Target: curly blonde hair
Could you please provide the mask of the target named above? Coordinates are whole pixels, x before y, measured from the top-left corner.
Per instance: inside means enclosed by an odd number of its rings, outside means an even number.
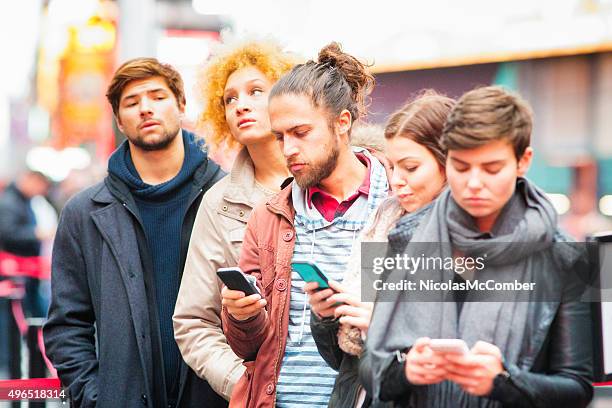
[[[205,140],[211,149],[215,150],[223,145],[231,151],[242,146],[231,134],[225,118],[225,109],[223,99],[224,90],[228,77],[234,72],[242,68],[251,66],[255,67],[260,71],[273,83],[290,70],[299,61],[298,57],[290,53],[283,51],[280,45],[271,38],[236,41],[225,41],[219,45],[214,55],[200,72],[198,80],[198,87],[204,102],[203,110],[198,119],[197,126],[203,132]]]

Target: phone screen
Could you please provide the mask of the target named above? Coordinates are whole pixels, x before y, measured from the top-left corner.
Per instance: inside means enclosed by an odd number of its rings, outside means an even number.
[[[317,265],[311,262],[295,262],[291,264],[293,270],[297,272],[302,278],[306,282],[318,282],[320,290],[321,289],[329,288],[328,281],[327,277],[323,273],[317,266]]]
[[[257,287],[255,278],[249,275],[245,275],[239,268],[234,267],[232,268],[221,268],[217,270],[217,274],[219,277],[229,289],[242,291],[248,296],[254,294],[259,293],[259,289]]]

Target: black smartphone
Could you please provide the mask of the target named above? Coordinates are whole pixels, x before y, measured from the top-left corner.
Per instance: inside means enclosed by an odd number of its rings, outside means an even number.
[[[244,292],[247,297],[254,294],[261,294],[256,284],[256,278],[252,276],[244,274],[239,267],[230,267],[226,268],[219,268],[216,273],[226,286],[230,289]]]

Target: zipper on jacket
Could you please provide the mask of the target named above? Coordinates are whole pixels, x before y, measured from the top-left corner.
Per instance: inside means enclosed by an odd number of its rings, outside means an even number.
[[[278,369],[277,369],[281,356],[281,351],[282,337],[281,337],[283,313],[285,308],[283,303],[283,307],[281,310],[279,318],[279,326],[278,330],[279,334],[278,339],[279,339],[278,344],[278,351],[276,360],[273,373],[274,373],[273,377],[274,385],[274,399],[273,406],[276,407],[277,393],[277,388],[278,380],[277,375]],[[290,291],[290,282],[287,286]],[[288,332],[287,335],[288,337]]]
[[[277,386],[278,380],[277,376],[278,368],[277,369],[281,356],[281,347],[282,339],[281,335],[282,327],[282,321],[285,309],[284,303],[281,309],[279,318],[278,339],[278,350],[276,359],[274,367],[273,377],[274,385],[274,396],[273,407],[277,406],[276,405],[277,395]],[[271,212],[286,219],[295,234],[295,229],[293,221],[289,215],[280,209],[267,203],[266,204],[266,209]],[[291,277],[291,271],[289,271],[287,285],[288,290],[290,291]],[[285,304],[288,299],[289,295],[285,295]]]

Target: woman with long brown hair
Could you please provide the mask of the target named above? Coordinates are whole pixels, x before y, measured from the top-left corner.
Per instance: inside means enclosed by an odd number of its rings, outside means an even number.
[[[361,301],[361,242],[385,242],[388,232],[402,215],[416,211],[432,202],[446,185],[445,170],[445,150],[439,142],[447,116],[454,104],[454,100],[431,91],[426,91],[409,101],[390,117],[384,131],[386,143],[385,153],[391,168],[392,175],[389,182],[394,194],[384,201],[373,215],[352,248],[352,255],[341,283],[330,281],[331,289],[317,291],[317,285],[309,284],[304,288],[310,295],[311,306],[313,311],[311,326],[319,351],[331,367],[339,371],[330,402],[329,407],[359,407],[369,405],[358,378],[359,357],[363,349],[363,340],[367,334],[373,304]],[[337,343],[331,340],[337,338]]]

